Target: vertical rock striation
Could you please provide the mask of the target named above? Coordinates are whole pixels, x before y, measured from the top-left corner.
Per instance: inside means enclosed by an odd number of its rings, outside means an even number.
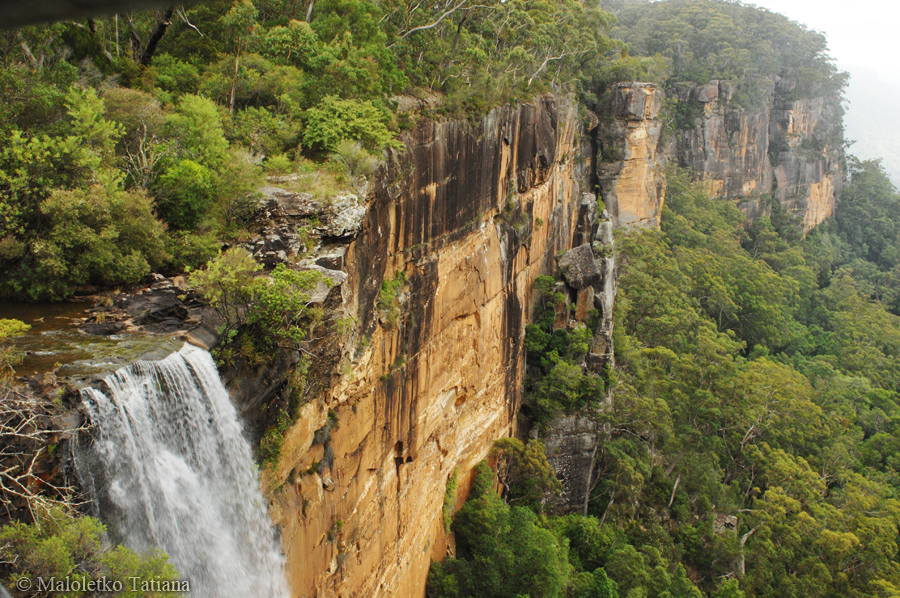
[[[657,118],[665,94],[653,83],[619,83],[613,93],[609,114],[601,119],[598,132],[597,176],[601,194],[615,226],[640,227],[658,227],[665,196],[665,176],[666,156],[658,148],[663,126]]]
[[[312,374],[322,391],[302,407],[300,417],[286,434],[283,454],[270,480],[271,512],[281,529],[292,596],[364,598],[423,595],[430,562],[453,551],[442,517],[446,484],[455,470],[461,482],[455,506],[462,505],[474,465],[489,454],[493,440],[515,432],[525,364],[523,343],[534,279],[559,268],[578,324],[596,308],[601,316],[584,367],[599,371],[612,361],[612,315],[616,289],[614,227],[657,227],[666,196],[665,167],[673,159],[710,183],[711,196],[743,200],[748,214],[767,209],[757,195],[770,192],[810,228],[830,214],[840,187],[839,150],[823,141],[830,117],[827,101],[802,100],[755,111],[732,108],[730,90],[717,82],[677,92],[703,108],[693,127],[666,141],[659,115],[665,94],[651,83],[621,83],[614,89],[608,111],[583,123],[573,100],[548,96],[518,108],[499,107],[479,122],[424,122],[405,136],[406,151],[394,153],[377,175],[352,227],[322,245],[332,252],[316,258],[318,266],[343,270],[342,282],[324,300],[332,328],[315,332]],[[582,510],[600,430],[587,417],[561,418],[546,437],[548,455],[567,489],[558,506],[563,510]],[[566,312],[558,325],[571,326]]]
[[[524,363],[523,338],[534,278],[551,270],[554,255],[571,247],[578,217],[577,202],[587,185],[590,151],[582,149],[579,113],[571,100],[547,98],[516,109],[498,108],[476,125],[461,122],[423,123],[404,140],[408,151],[394,155],[371,189],[369,208],[361,232],[347,249],[339,315],[356,323],[352,332],[332,335],[328,342],[339,347],[330,370],[317,366],[316,371],[327,380],[325,392],[302,408],[302,415],[286,436],[284,453],[275,474],[272,512],[281,529],[292,595],[345,597],[422,596],[430,562],[447,552],[442,513],[446,482],[456,469],[462,482],[457,503],[461,504],[471,469],[489,453],[493,440],[512,433],[520,398]]]
[[[805,232],[832,215],[843,181],[842,166],[842,132],[839,108],[825,98],[789,99],[794,86],[792,80],[782,79],[775,83],[770,94],[770,101],[759,108],[742,108],[735,103],[731,87],[721,80],[702,86],[679,86],[672,92],[673,99],[682,105],[687,113],[699,112],[689,127],[679,130],[674,143],[667,144],[666,153],[682,167],[689,169],[697,179],[708,181],[710,196],[726,199],[744,199],[743,208],[751,219],[766,209],[758,195],[771,193],[776,200],[802,222]]]
[[[752,110],[736,107],[732,86],[718,80],[702,86],[679,86],[669,92],[683,115],[694,115],[687,128],[665,132],[658,117],[663,101],[663,91],[648,83],[619,83],[613,91],[607,113],[599,116],[595,136],[598,184],[612,220],[604,221],[599,215],[588,244],[575,248],[559,261],[571,299],[581,307],[585,293],[595,298],[601,319],[585,364],[596,372],[612,362],[612,311],[617,289],[612,227],[658,227],[665,196],[665,166],[671,159],[709,185],[709,196],[738,201],[750,219],[770,209],[760,195],[769,194],[800,221],[805,232],[831,216],[842,184],[840,115],[835,105],[824,98],[789,100],[794,83],[781,79],[772,87],[770,104]],[[584,511],[593,476],[594,461],[601,436],[600,426],[588,413],[561,417],[551,424],[543,438],[549,460],[565,489],[553,506],[563,512]]]

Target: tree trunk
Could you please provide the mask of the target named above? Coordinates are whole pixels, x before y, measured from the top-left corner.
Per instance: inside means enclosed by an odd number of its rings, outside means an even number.
[[[611,507],[613,506],[615,498],[614,494],[610,499],[610,500],[601,518],[600,523],[601,527],[604,523],[606,518],[609,512]]]
[[[588,472],[583,504],[583,514],[586,518],[588,515],[589,500],[591,489],[592,475],[597,452],[600,444],[599,437],[595,441],[592,453]]]
[[[668,504],[668,508],[671,508],[674,501],[675,495],[681,479],[680,473],[674,484]]]
[[[145,67],[150,66],[159,42],[165,34],[170,24],[175,11],[175,6],[166,9],[161,20],[159,20],[146,45],[141,53],[140,64]]]
[[[466,10],[458,24],[457,31],[455,35],[451,50],[444,66],[444,71],[449,69],[457,49],[458,43],[461,33],[462,28],[469,16],[471,9]]]
[[[235,56],[235,64],[233,80],[230,96],[229,107],[229,112],[233,113],[235,101],[236,87],[236,83],[239,71],[239,51]]]
[[[741,549],[739,562],[738,567],[738,573],[741,577],[745,575],[745,559],[744,548],[745,544],[752,534],[757,531],[758,527],[752,529],[743,535],[741,539],[740,544]]]

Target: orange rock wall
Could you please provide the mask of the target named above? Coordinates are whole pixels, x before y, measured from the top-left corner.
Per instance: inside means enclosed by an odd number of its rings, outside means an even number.
[[[570,246],[591,156],[582,150],[579,114],[570,100],[548,98],[517,109],[497,109],[477,125],[455,122],[423,124],[405,140],[408,151],[394,156],[370,191],[367,223],[346,254],[348,281],[343,284],[338,316],[353,326],[328,341],[341,349],[322,393],[302,407],[302,415],[286,436],[284,454],[269,482],[273,520],[280,525],[292,597],[422,597],[431,560],[442,557],[448,549],[441,515],[447,480],[456,469],[461,483],[456,503],[461,506],[473,467],[488,455],[493,440],[510,434],[520,398],[524,362],[523,339],[533,279],[549,271],[554,255]],[[388,306],[378,300],[383,280],[394,279],[398,271],[408,279]]]
[[[657,118],[664,94],[656,85],[645,83],[619,83],[612,96],[611,117],[601,122],[597,135],[599,150],[597,174],[603,200],[615,226],[638,227],[658,227],[666,190],[665,176],[666,156],[658,149],[663,126]]]
[[[794,100],[774,99],[790,91],[791,82],[781,79],[773,89],[771,102],[762,108],[742,109],[731,103],[732,90],[723,82],[712,82],[706,86],[678,88],[673,92],[678,102],[701,103],[704,108],[694,127],[678,131],[675,141],[667,146],[666,153],[682,167],[690,170],[697,179],[709,181],[710,197],[747,200],[742,206],[751,219],[765,209],[758,200],[760,194],[770,193],[802,222],[805,231],[831,216],[843,183],[841,148],[825,141],[838,137],[834,128],[839,126],[840,116],[824,98]]]

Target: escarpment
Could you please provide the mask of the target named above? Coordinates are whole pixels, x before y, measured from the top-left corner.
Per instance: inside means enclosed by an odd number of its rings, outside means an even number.
[[[805,232],[831,216],[843,185],[841,116],[839,105],[825,97],[793,99],[791,95],[797,83],[787,79],[777,79],[769,94],[770,100],[761,106],[744,108],[737,104],[734,87],[723,81],[714,81],[702,86],[680,85],[669,93],[687,116],[673,139],[667,142],[666,153],[682,167],[689,169],[696,178],[708,181],[710,196],[726,199],[744,199],[742,207],[751,219],[766,209],[759,201],[760,194],[771,194],[780,204],[801,221]]]
[[[615,226],[641,226],[658,227],[665,196],[665,167],[668,159],[659,147],[663,127],[658,117],[665,95],[654,83],[619,83],[611,94],[611,103],[598,128],[597,177],[603,199],[610,211]]]
[[[607,107],[585,123],[572,100],[548,96],[518,108],[500,107],[478,122],[422,122],[404,138],[405,150],[393,153],[368,186],[363,207],[353,207],[349,225],[334,226],[347,210],[334,208],[317,231],[323,242],[308,266],[340,274],[324,302],[329,324],[313,332],[311,375],[321,391],[301,407],[299,417],[286,433],[283,453],[269,479],[272,517],[280,527],[288,577],[294,596],[423,596],[430,562],[454,551],[443,518],[447,481],[455,474],[460,481],[456,507],[462,504],[473,467],[488,455],[494,439],[515,433],[524,372],[524,332],[532,302],[532,286],[538,275],[560,273],[559,289],[574,309],[560,315],[559,326],[597,325],[584,367],[599,371],[612,361],[612,313],[616,287],[614,227],[657,227],[666,192],[665,168],[670,159],[692,168],[696,176],[710,181],[710,194],[742,201],[747,212],[764,210],[757,194],[770,191],[809,228],[830,214],[839,185],[833,153],[806,151],[822,125],[824,103],[798,101],[755,113],[718,106],[719,85],[687,97],[706,106],[697,126],[673,137],[660,117],[665,93],[652,83],[617,84]],[[599,432],[588,421],[568,416],[551,425],[545,437],[548,456],[566,490],[556,506],[563,511],[582,510]],[[304,214],[303,198],[270,190],[268,208],[275,215]],[[278,243],[264,254],[278,260]]]
[[[547,97],[528,106],[496,109],[478,124],[459,122],[423,123],[405,138],[406,151],[394,154],[370,187],[368,209],[359,235],[350,243],[342,260],[346,275],[334,317],[352,325],[330,334],[318,353],[331,356],[331,362],[313,364],[325,390],[302,408],[297,422],[286,434],[283,455],[275,470],[272,515],[281,528],[289,581],[294,596],[422,596],[431,559],[443,557],[448,549],[442,513],[446,483],[455,470],[460,480],[460,505],[471,469],[489,453],[492,440],[513,433],[523,376],[523,339],[535,277],[553,271],[553,257],[571,247],[578,230],[578,204],[587,188],[591,157],[576,106],[570,100]]]

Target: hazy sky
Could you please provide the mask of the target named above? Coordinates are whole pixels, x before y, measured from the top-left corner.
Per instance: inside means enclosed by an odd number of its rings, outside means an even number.
[[[900,4],[900,0],[756,0],[754,4],[785,15],[791,19],[804,24],[811,29],[826,33],[831,54],[840,65],[867,65],[878,71],[882,79],[900,81]]]

